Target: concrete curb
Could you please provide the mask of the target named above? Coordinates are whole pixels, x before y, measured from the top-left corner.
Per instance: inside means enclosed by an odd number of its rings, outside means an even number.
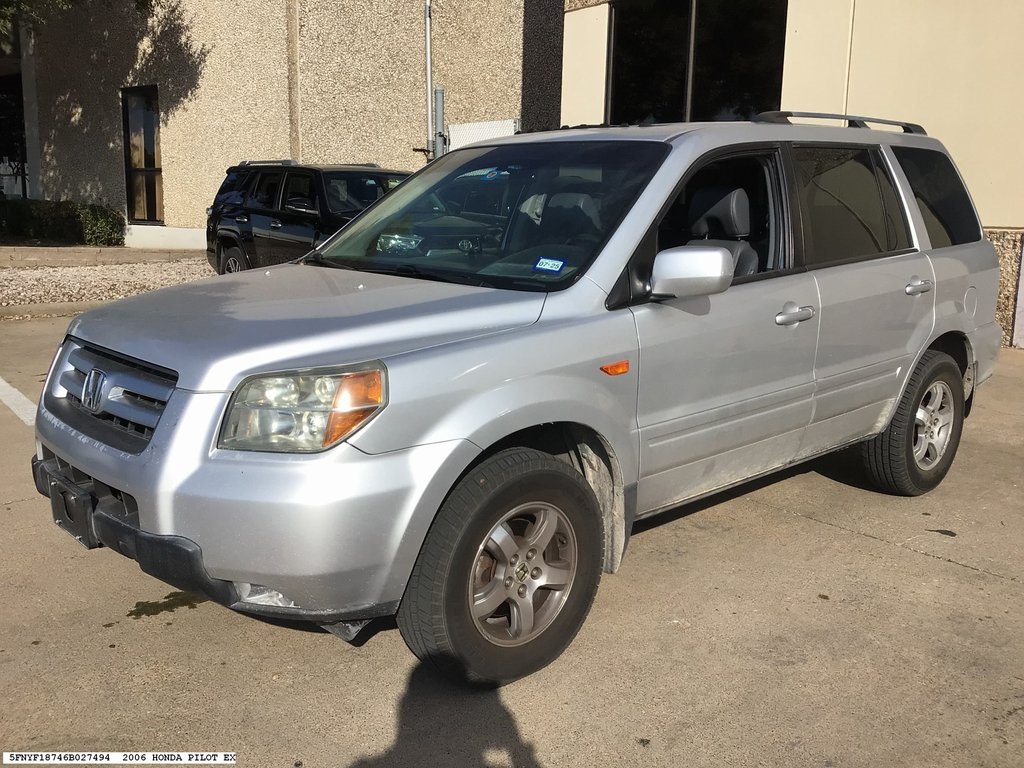
[[[115,247],[9,246],[0,246],[0,267],[90,266],[110,264],[125,264],[145,262],[169,262],[197,258],[206,258],[206,249],[187,250],[183,249],[162,250]]]
[[[0,308],[0,321],[5,320],[30,319],[42,317],[56,317],[73,316],[94,308],[110,303],[110,301],[91,301],[89,302],[71,302],[12,305]]]

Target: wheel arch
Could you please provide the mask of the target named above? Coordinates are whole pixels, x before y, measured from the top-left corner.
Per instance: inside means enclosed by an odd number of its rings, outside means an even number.
[[[975,368],[976,359],[974,349],[969,337],[966,333],[958,330],[952,330],[944,333],[933,340],[925,351],[933,350],[945,353],[957,363],[963,378],[965,409],[965,417],[969,416],[971,412],[974,398]],[[915,367],[920,361],[920,357],[915,362]]]
[[[216,254],[219,263],[224,251],[228,248],[237,247],[241,252],[248,266],[251,268],[252,263],[240,237],[236,233],[229,231],[221,231],[217,233],[216,246]]]
[[[605,534],[605,550],[603,556],[603,571],[614,574],[621,564],[635,512],[635,492],[625,483],[620,459],[611,443],[599,431],[588,425],[571,421],[543,423],[521,428],[495,441],[483,448],[452,485],[453,490],[466,474],[494,454],[512,447],[532,448],[549,454],[570,464],[582,474],[594,492],[600,506]]]

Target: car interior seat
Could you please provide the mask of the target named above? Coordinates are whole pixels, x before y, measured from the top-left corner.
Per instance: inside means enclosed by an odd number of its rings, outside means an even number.
[[[750,233],[750,206],[746,191],[741,188],[709,187],[697,191],[693,196],[689,211],[689,227],[691,239],[688,244],[721,247],[729,251],[733,257],[735,278],[756,274],[759,267],[759,256],[748,240]]]

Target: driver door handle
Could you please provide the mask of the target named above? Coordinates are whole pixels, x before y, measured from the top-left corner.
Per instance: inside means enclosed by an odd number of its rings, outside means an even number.
[[[913,296],[929,292],[933,287],[932,281],[928,280],[923,280],[915,277],[905,286],[905,293],[910,296]]]
[[[799,306],[794,302],[786,302],[781,311],[775,317],[775,323],[780,326],[793,326],[801,322],[812,319],[815,315],[815,308],[812,306]]]
[[[248,215],[244,214],[239,215],[234,217],[234,220],[238,223],[248,223],[249,219]]]
[[[282,223],[276,219],[272,219],[269,224],[270,228],[274,229],[278,229],[282,227]]]

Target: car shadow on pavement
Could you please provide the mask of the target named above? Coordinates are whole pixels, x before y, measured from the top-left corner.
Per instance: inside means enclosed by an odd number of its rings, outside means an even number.
[[[412,670],[398,710],[397,734],[394,744],[382,754],[361,759],[351,764],[350,768],[391,768],[433,766],[456,766],[474,768],[492,765],[512,765],[518,768],[542,768],[531,745],[523,739],[514,716],[505,706],[497,688],[461,684],[444,677],[421,662]]]

